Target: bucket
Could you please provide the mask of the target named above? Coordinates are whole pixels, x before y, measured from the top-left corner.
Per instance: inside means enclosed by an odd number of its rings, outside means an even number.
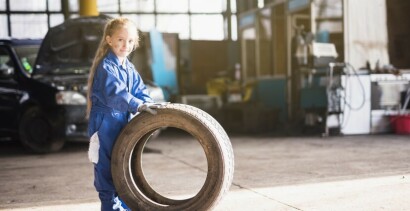
[[[410,115],[392,115],[394,116],[390,116],[390,121],[392,125],[393,129],[396,134],[410,134]]]

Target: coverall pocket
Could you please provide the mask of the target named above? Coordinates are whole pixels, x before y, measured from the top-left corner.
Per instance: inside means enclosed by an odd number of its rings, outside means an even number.
[[[95,164],[99,163],[98,162],[99,156],[99,151],[100,145],[99,143],[98,132],[96,132],[91,136],[90,140],[88,153],[88,157],[90,161],[91,162]]]
[[[105,116],[103,113],[94,112],[96,113],[90,113],[90,120],[88,129],[88,133],[90,137],[96,133],[99,129],[100,128],[102,123]]]

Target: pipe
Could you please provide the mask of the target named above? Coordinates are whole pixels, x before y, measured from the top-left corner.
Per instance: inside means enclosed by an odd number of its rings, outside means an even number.
[[[98,16],[99,14],[97,6],[97,0],[79,0],[79,15],[82,16]]]

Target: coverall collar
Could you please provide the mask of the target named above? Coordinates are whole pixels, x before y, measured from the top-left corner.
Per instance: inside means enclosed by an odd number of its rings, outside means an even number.
[[[125,70],[129,66],[129,62],[127,57],[124,58],[124,65],[122,65],[118,57],[110,50],[109,50],[107,54],[107,58],[112,61],[117,65],[124,68]]]

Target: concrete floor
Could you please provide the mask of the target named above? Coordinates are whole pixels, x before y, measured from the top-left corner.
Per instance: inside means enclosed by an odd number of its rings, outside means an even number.
[[[410,192],[410,136],[383,135],[361,136],[343,136],[323,138],[319,137],[287,137],[231,135],[235,158],[235,171],[234,180],[230,191],[214,209],[219,211],[232,210],[386,210],[410,210],[409,196]],[[92,166],[87,159],[87,144],[78,142],[70,143],[59,153],[43,155],[34,155],[25,153],[18,144],[7,142],[0,142],[0,210],[99,210],[99,200],[92,184],[93,178]],[[182,198],[196,193],[202,185],[205,177],[206,162],[201,148],[189,135],[170,130],[162,133],[159,138],[150,142],[147,147],[161,151],[145,153],[143,157],[143,167],[149,181],[155,189],[164,195],[174,198]]]

